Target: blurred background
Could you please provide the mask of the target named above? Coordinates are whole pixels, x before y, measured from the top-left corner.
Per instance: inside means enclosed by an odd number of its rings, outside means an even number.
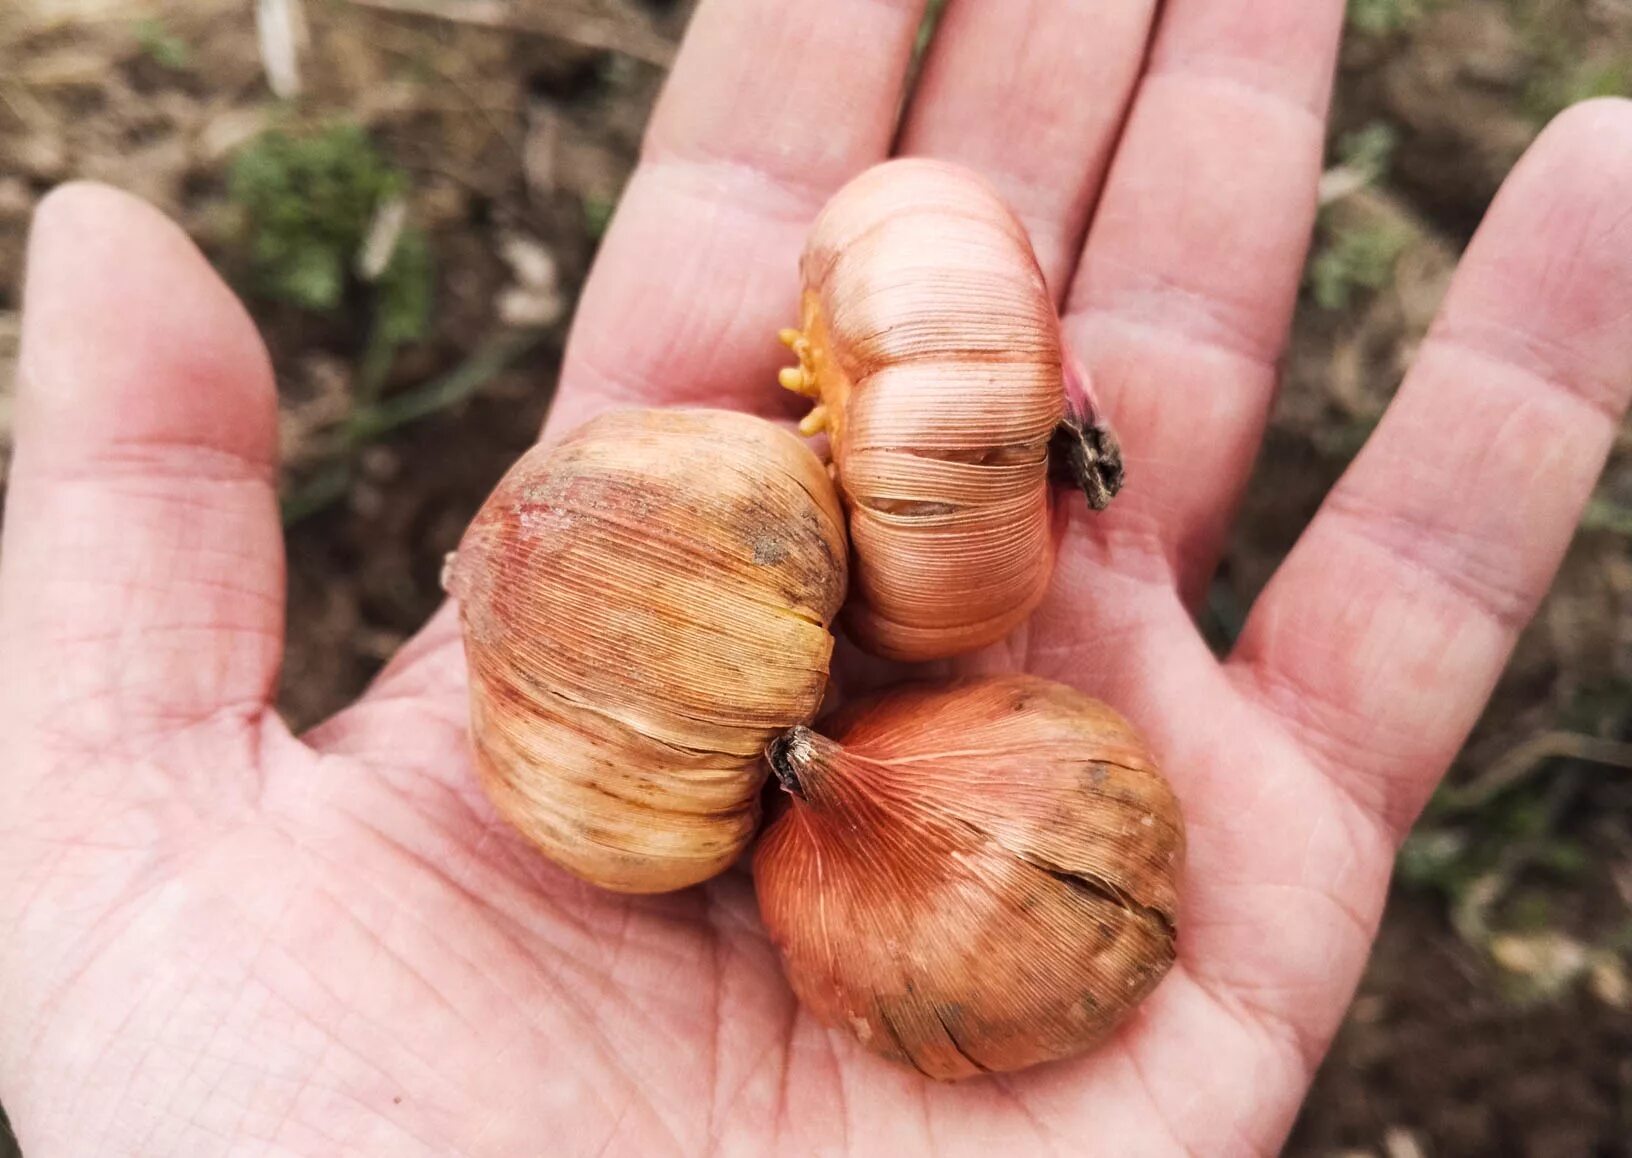
[[[438,568],[481,499],[542,423],[575,298],[637,152],[641,130],[693,5],[683,0],[0,0],[0,480],[4,480],[24,238],[33,204],[56,182],[84,175],[145,195],[183,223],[249,303],[272,350],[280,383],[291,628],[281,706],[302,727],[345,703],[438,603]],[[1627,429],[1555,587],[1474,737],[1405,850],[1374,961],[1287,1152],[1300,1158],[1426,1158],[1455,1155],[1605,1158],[1632,1154],[1632,427]],[[1226,647],[1257,592],[1386,406],[1444,290],[1453,265],[1505,172],[1552,114],[1581,97],[1632,92],[1632,0],[1352,0],[1321,213],[1276,419],[1235,541],[1204,613],[1209,636]],[[0,1116],[0,1158],[15,1155]]]

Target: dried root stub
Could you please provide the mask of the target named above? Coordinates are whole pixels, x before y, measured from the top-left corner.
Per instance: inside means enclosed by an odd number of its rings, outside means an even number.
[[[1103,1040],[1158,983],[1175,959],[1176,891],[1185,842],[1177,801],[1133,728],[1107,707],[1066,687],[1031,677],[1012,676],[901,690],[842,712],[825,736],[797,727],[773,743],[768,756],[789,798],[789,808],[766,830],[753,864],[762,914],[797,996],[822,1022],[850,1031],[866,1048],[941,1080],[1012,1070],[1084,1052]]]
[[[985,179],[956,165],[908,158],[875,166],[834,195],[813,226],[802,256],[801,324],[781,334],[799,361],[781,372],[781,385],[817,401],[801,430],[829,433],[833,465],[847,510],[856,570],[846,628],[868,651],[897,660],[924,661],[953,656],[1002,639],[1031,613],[1047,589],[1055,557],[1050,479],[1069,479],[1097,509],[1110,501],[1123,480],[1118,444],[1095,411],[1088,381],[1063,348],[1055,307],[1023,227]]]
[[[553,448],[537,448],[519,460],[478,513],[448,570],[448,587],[459,603],[471,683],[472,728],[480,777],[502,815],[554,860],[595,885],[622,891],[651,892],[683,888],[723,871],[747,845],[757,825],[763,747],[783,730],[813,717],[824,695],[833,640],[827,628],[844,600],[846,568],[842,511],[820,460],[796,437],[758,418],[716,411],[627,411],[595,419]]]

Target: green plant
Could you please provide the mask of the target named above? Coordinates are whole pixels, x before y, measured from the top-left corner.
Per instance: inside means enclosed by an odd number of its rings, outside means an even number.
[[[1387,224],[1339,225],[1324,223],[1322,229],[1327,238],[1309,265],[1307,283],[1316,303],[1325,310],[1343,310],[1349,307],[1358,291],[1375,291],[1390,284],[1397,261],[1410,245],[1411,235],[1404,229]]]
[[[280,500],[284,525],[293,525],[343,499],[353,483],[353,465],[357,451],[404,426],[445,411],[473,397],[486,384],[536,347],[544,335],[537,330],[506,334],[486,340],[459,365],[439,377],[359,406],[344,424],[328,434],[332,443],[327,449],[326,461],[301,483],[287,491]]]
[[[1632,95],[1632,55],[1612,36],[1594,35],[1566,17],[1572,0],[1507,0],[1508,21],[1529,58],[1524,85],[1519,95],[1519,110],[1539,128],[1570,105],[1595,97]]]
[[[616,208],[616,199],[586,193],[582,200],[585,228],[590,237],[597,240],[604,236]]]
[[[1574,58],[1567,46],[1559,46],[1546,53],[1534,72],[1522,96],[1522,105],[1527,115],[1538,124],[1544,123],[1573,104],[1599,97],[1632,95],[1632,58],[1622,56],[1604,60],[1580,60]]]
[[[1330,310],[1347,309],[1357,290],[1377,290],[1388,284],[1400,255],[1410,246],[1414,232],[1401,221],[1376,212],[1358,214],[1345,210],[1340,203],[1383,180],[1389,169],[1398,140],[1396,128],[1384,121],[1373,121],[1337,140],[1333,148],[1335,164],[1323,177],[1321,195],[1323,206],[1317,225],[1318,244],[1306,272],[1306,284],[1319,307]]]
[[[351,290],[366,288],[372,320],[355,387],[358,396],[371,399],[383,384],[399,346],[423,338],[429,322],[432,281],[431,257],[425,235],[409,227],[396,233],[389,257],[365,287],[354,268],[384,205],[407,195],[407,174],[386,161],[363,130],[354,124],[336,123],[307,135],[268,131],[238,153],[232,168],[228,192],[244,216],[252,291],[320,314],[338,312]]]
[[[162,67],[174,71],[185,71],[192,67],[192,50],[186,42],[170,32],[164,22],[157,18],[148,18],[138,22],[135,28],[139,49],[149,58]]]
[[[1427,806],[1421,823],[1404,843],[1395,866],[1401,886],[1435,894],[1446,904],[1453,925],[1463,939],[1521,977],[1519,988],[1557,974],[1543,949],[1576,943],[1556,929],[1550,890],[1537,885],[1572,886],[1594,870],[1589,849],[1567,832],[1568,817],[1592,779],[1609,767],[1632,769],[1632,744],[1589,732],[1544,732],[1508,749],[1471,780],[1442,786]],[[1631,706],[1621,683],[1614,681],[1580,692],[1562,714],[1563,720],[1621,735]],[[1614,936],[1580,958],[1582,968],[1622,947]],[[1555,995],[1559,987],[1548,982],[1540,990]]]
[[[946,8],[947,0],[929,0],[920,23],[915,40],[912,57],[914,70],[920,62],[932,40]]]
[[[358,374],[356,393],[366,401],[379,393],[399,347],[424,337],[430,312],[432,276],[429,248],[423,233],[406,229],[398,239],[388,263],[373,283],[373,320]]]
[[[1375,120],[1358,129],[1346,134],[1337,142],[1335,151],[1339,161],[1343,166],[1364,176],[1367,184],[1376,184],[1387,175],[1400,137],[1394,126],[1382,120]]]
[[[1607,497],[1593,499],[1583,517],[1582,526],[1585,530],[1605,532],[1632,537],[1632,508],[1618,503]]]
[[[253,289],[264,296],[318,312],[338,310],[352,281],[350,272],[380,205],[407,192],[407,175],[384,160],[368,136],[357,125],[339,123],[305,136],[269,130],[243,149],[234,160],[229,183],[230,198],[244,213]],[[377,300],[388,305],[391,332],[411,338],[423,331],[429,300],[429,262],[423,237],[405,229],[389,263],[376,281]]]
[[[1388,35],[1406,30],[1426,16],[1441,0],[1348,0],[1347,19],[1349,26],[1360,32],[1373,35]]]
[[[1448,906],[1453,925],[1468,944],[1487,949],[1497,929],[1535,925],[1535,903],[1512,905],[1516,883],[1537,872],[1555,878],[1574,879],[1586,866],[1579,846],[1560,832],[1563,814],[1576,797],[1582,780],[1577,769],[1568,767],[1543,781],[1521,784],[1470,807],[1461,802],[1454,787],[1442,789],[1425,812],[1423,823],[1405,840],[1395,866],[1402,886],[1437,894]]]

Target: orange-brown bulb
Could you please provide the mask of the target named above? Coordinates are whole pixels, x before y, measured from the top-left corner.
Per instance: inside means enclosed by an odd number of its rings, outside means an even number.
[[[868,1049],[941,1080],[1012,1070],[1084,1052],[1103,1040],[1156,985],[1175,959],[1177,887],[1185,840],[1177,802],[1137,733],[1110,708],[1063,686],[1032,677],[1011,676],[901,690],[842,712],[827,737],[799,727],[775,742],[769,757],[789,797],[789,808],[767,831],[755,852],[754,873],[763,916],[798,998],[825,1023],[846,1030]]]
[[[854,563],[853,599],[846,626],[864,648],[890,658],[920,662],[964,653],[1002,638],[1029,615],[1045,594],[1055,556],[1049,498],[1050,442],[1069,415],[1061,339],[1054,305],[1024,229],[985,180],[957,166],[926,160],[896,160],[866,171],[833,196],[809,234],[801,265],[803,287],[800,329],[783,332],[800,363],[783,371],[782,385],[819,400],[801,430],[830,434],[833,465],[848,512]],[[1061,469],[1080,478],[1086,467],[1076,459],[1088,444],[1068,431]]]
[[[448,572],[449,587],[460,606],[471,685],[472,724],[478,771],[500,812],[554,860],[590,882],[619,891],[650,892],[681,888],[716,874],[734,862],[757,828],[763,747],[784,729],[812,718],[823,698],[833,641],[828,628],[844,597],[846,570],[842,512],[822,464],[796,437],[758,418],[718,411],[626,411],[595,419],[553,448],[536,448],[518,461],[477,514]]]

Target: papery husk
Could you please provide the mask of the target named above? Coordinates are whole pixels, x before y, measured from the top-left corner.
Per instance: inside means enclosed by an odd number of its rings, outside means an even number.
[[[506,475],[467,531],[448,575],[460,608],[471,680],[472,724],[479,775],[501,813],[555,861],[598,886],[629,892],[667,891],[702,881],[731,865],[754,834],[766,742],[816,713],[824,693],[833,642],[828,627],[844,599],[846,568],[842,512],[822,464],[796,437],[756,417],[717,411],[624,411],[597,418],[556,446],[531,450]]]
[[[910,158],[879,165],[853,180],[830,201],[813,227],[803,256],[801,329],[784,334],[802,364],[783,373],[783,384],[820,400],[804,430],[827,429],[854,552],[853,598],[845,626],[862,646],[884,657],[919,662],[961,654],[1002,638],[1029,615],[1046,592],[1055,550],[1049,508],[1049,439],[1067,416],[1061,342],[1055,308],[1023,227],[983,178],[954,165]]]
[[[1061,685],[1023,675],[901,690],[855,706],[824,727],[833,739],[799,727],[773,744],[770,759],[789,795],[787,811],[768,828],[755,852],[754,872],[762,913],[797,997],[824,1023],[848,1031],[866,1048],[941,1081],[1017,1069],[1082,1053],[1103,1041],[1155,987],[1176,958],[1177,886],[1185,842],[1178,802],[1133,728],[1108,707]]]

